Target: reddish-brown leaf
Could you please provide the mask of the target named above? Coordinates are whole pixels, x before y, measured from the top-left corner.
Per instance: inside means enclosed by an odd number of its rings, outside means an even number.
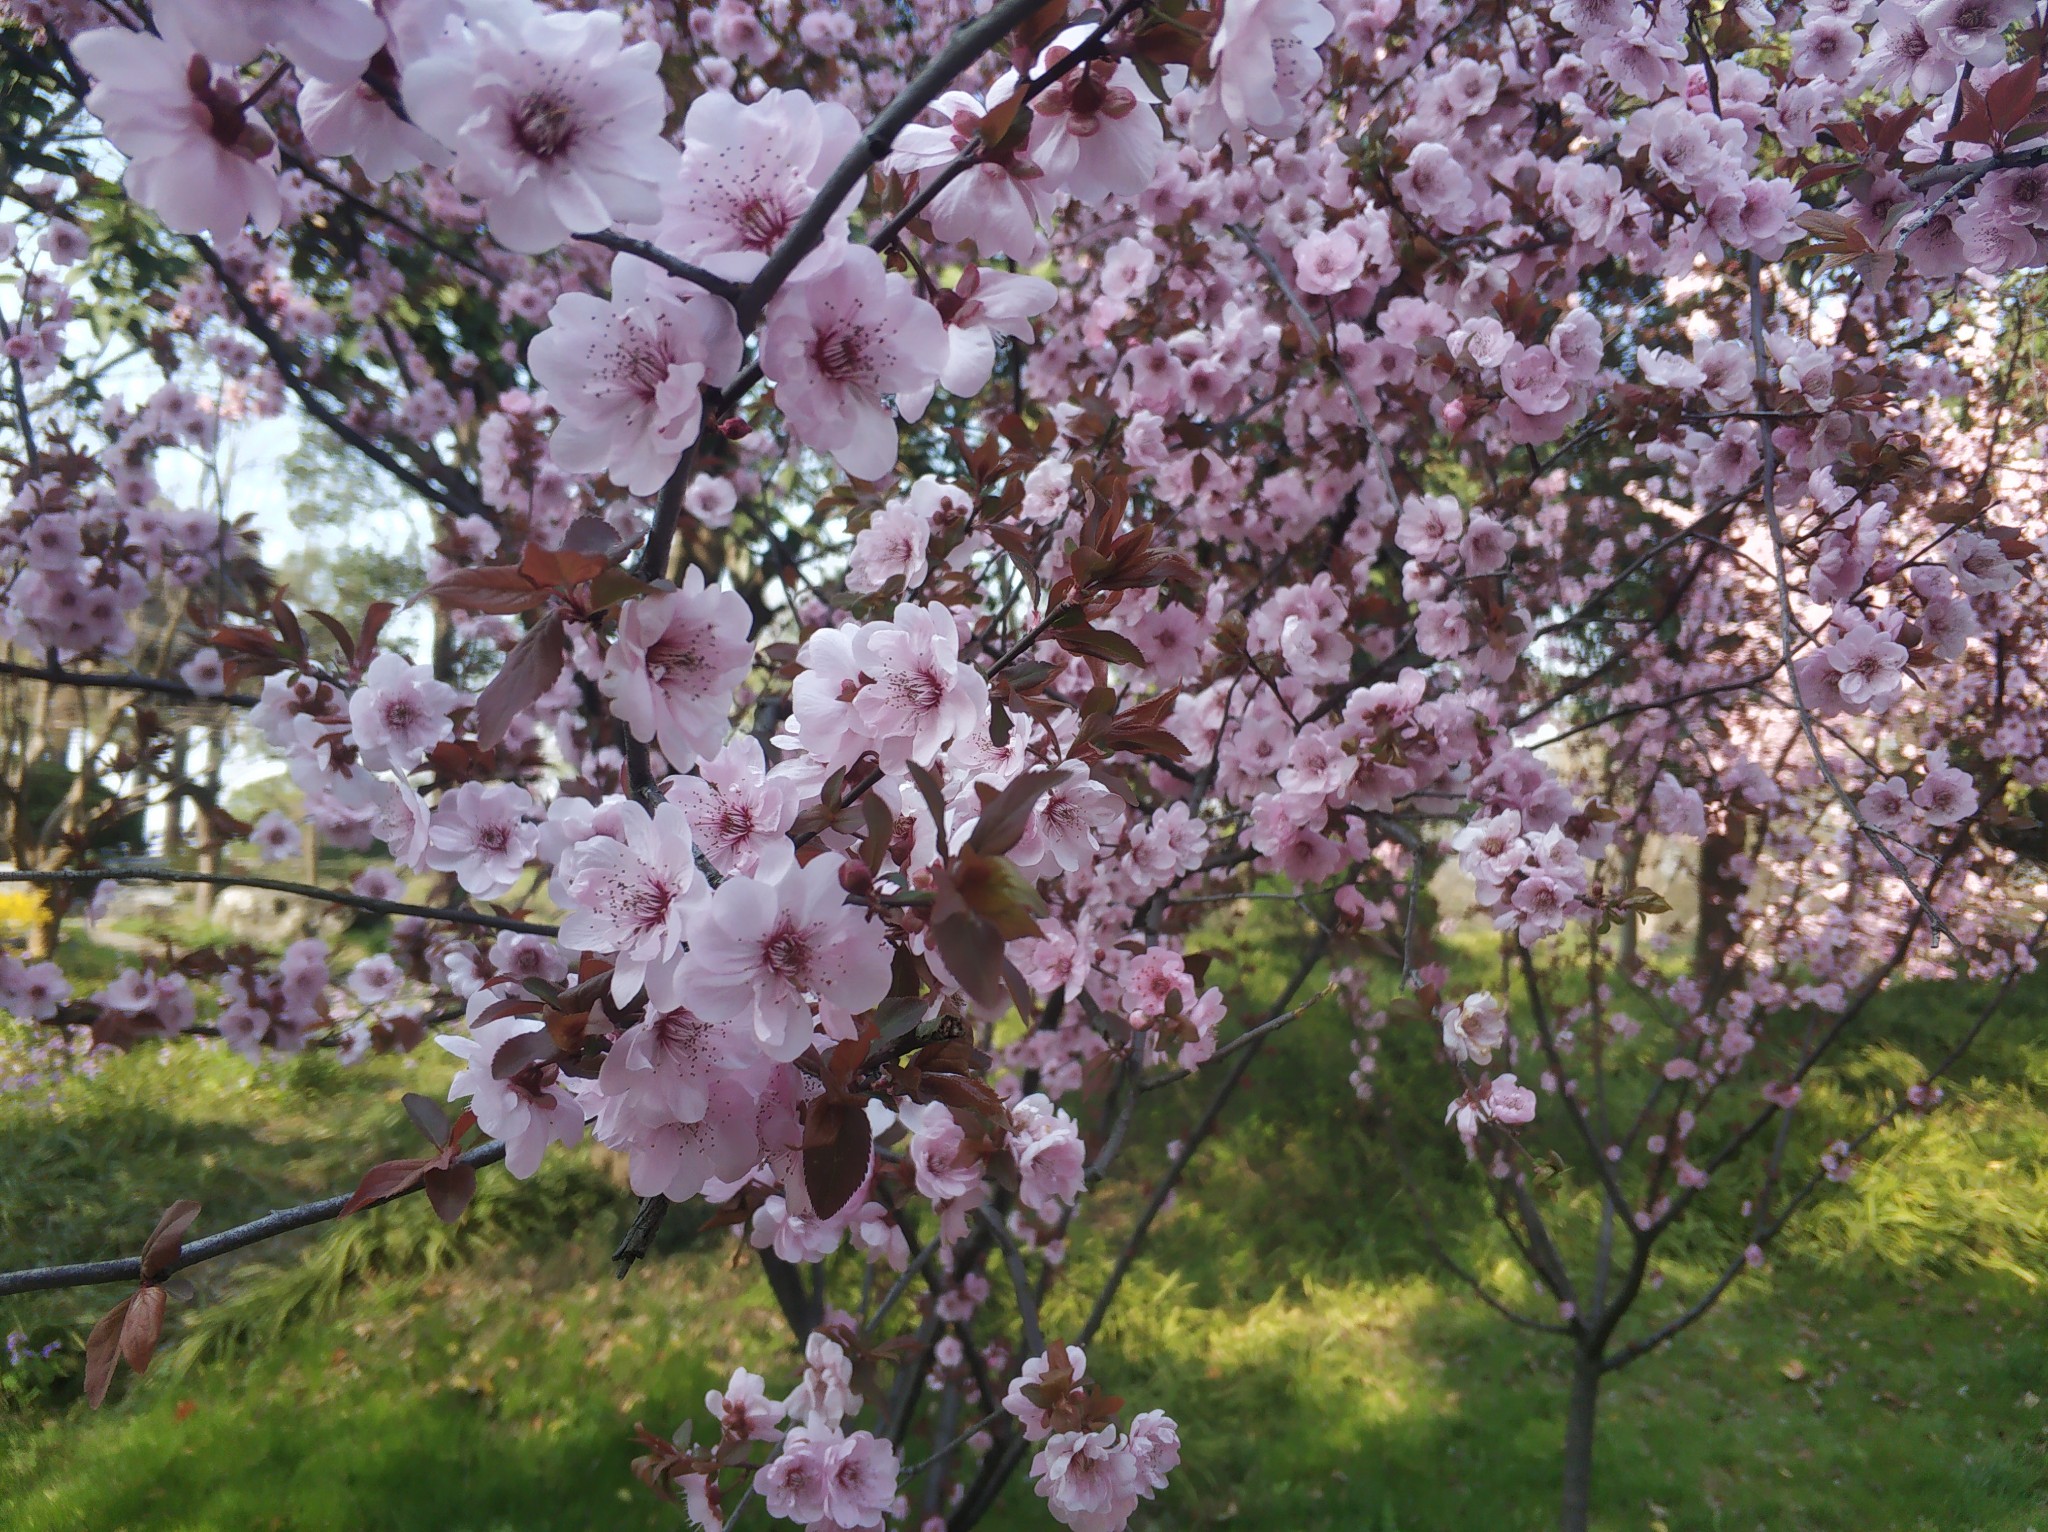
[[[474,1167],[459,1164],[443,1168],[428,1169],[424,1175],[424,1193],[439,1218],[447,1225],[457,1222],[473,1198],[476,1190],[477,1180]]]
[[[509,1079],[535,1064],[553,1060],[561,1050],[547,1028],[520,1034],[506,1040],[491,1058],[491,1073],[494,1080]]]
[[[429,1097],[408,1091],[402,1098],[402,1103],[410,1119],[423,1135],[437,1148],[449,1143],[449,1121],[441,1105]]]
[[[994,927],[965,909],[934,922],[931,933],[948,972],[980,1006],[993,1006],[1000,1002],[1003,990],[1001,969],[1004,940]]]
[[[529,630],[507,658],[500,672],[485,688],[475,707],[477,743],[487,748],[495,747],[503,738],[513,719],[522,714],[555,683],[566,657],[566,641],[559,614],[551,611]]]
[[[85,1348],[84,1393],[90,1406],[96,1410],[103,1403],[119,1359],[120,1341],[128,1312],[135,1299],[133,1295],[122,1300],[96,1322],[88,1337]]]
[[[381,1163],[366,1173],[338,1216],[347,1216],[373,1204],[408,1190],[421,1181],[431,1161],[424,1159],[399,1159]]]
[[[132,1296],[120,1330],[119,1350],[122,1357],[138,1375],[146,1372],[161,1334],[168,1300],[163,1287],[147,1284]]]
[[[1027,829],[1032,809],[1039,799],[1066,779],[1067,773],[1057,770],[1028,771],[1000,790],[986,790],[975,829],[968,839],[968,846],[976,852],[988,855],[1000,855],[1015,847]],[[986,784],[977,784],[977,791],[982,793]]]
[[[1084,623],[1054,628],[1050,635],[1061,647],[1070,653],[1122,664],[1141,664],[1144,655],[1131,640],[1119,634]]]
[[[833,1134],[829,1140],[812,1145],[807,1131],[803,1157],[805,1187],[817,1216],[829,1218],[845,1207],[867,1178],[871,1154],[871,1133],[866,1113],[856,1104],[832,1104]]]
[[[497,615],[507,615],[540,607],[549,599],[549,592],[536,584],[518,568],[507,566],[485,566],[454,571],[428,587],[424,593],[451,609],[474,611]]]
[[[365,665],[377,646],[378,639],[384,627],[396,609],[395,603],[387,601],[376,601],[367,606],[356,653]]]
[[[183,1198],[169,1206],[144,1244],[141,1254],[141,1266],[144,1279],[149,1280],[175,1265],[182,1248],[182,1237],[201,1210],[201,1203]]]
[[[567,548],[551,549],[529,542],[518,569],[538,586],[559,590],[593,579],[609,565],[609,558],[604,554]]]

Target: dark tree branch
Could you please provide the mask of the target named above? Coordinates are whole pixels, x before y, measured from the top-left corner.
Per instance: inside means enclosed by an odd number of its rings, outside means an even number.
[[[338,1218],[353,1195],[352,1191],[294,1208],[275,1211],[253,1221],[185,1244],[177,1260],[153,1274],[157,1277],[168,1276],[218,1256]],[[140,1256],[26,1270],[0,1274],[0,1298],[33,1292],[142,1281]],[[504,1143],[494,1140],[463,1153],[455,1163],[475,1169],[502,1161],[506,1151]],[[381,1206],[422,1190],[423,1181],[367,1206]]]
[[[575,234],[576,241],[592,244],[647,261],[729,303],[737,304],[745,292],[745,284],[723,277],[674,256],[648,241],[606,230]]]
[[[461,494],[434,482],[400,460],[344,418],[303,377],[289,348],[229,271],[220,257],[205,240],[194,237],[191,242],[215,275],[246,326],[254,334],[302,406],[334,434],[425,499],[463,515],[481,508],[481,499],[472,486],[461,480]]]
[[[853,149],[818,190],[809,207],[752,280],[736,305],[743,330],[750,330],[771,297],[819,243],[842,206],[893,147],[896,136],[967,69],[1042,6],[1043,0],[1002,0],[989,13],[963,26],[900,93],[872,120]]]
[[[254,707],[261,698],[244,694],[211,694],[199,692],[182,682],[132,673],[65,670],[55,666],[36,667],[0,660],[0,675],[56,685],[113,690],[129,690],[168,697],[197,704],[215,703],[238,708]]]
[[[482,912],[391,901],[279,879],[237,874],[212,874],[161,868],[87,868],[50,871],[0,870],[0,882],[57,885],[105,882],[145,882],[252,888],[282,893],[384,915],[402,916],[474,926],[492,930],[548,936],[557,935],[558,927]]]

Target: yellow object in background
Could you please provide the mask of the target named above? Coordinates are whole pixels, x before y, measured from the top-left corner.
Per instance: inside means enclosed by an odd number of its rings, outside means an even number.
[[[0,887],[0,933],[24,933],[34,928],[44,920],[46,912],[45,894],[40,889],[16,885],[12,887]]]

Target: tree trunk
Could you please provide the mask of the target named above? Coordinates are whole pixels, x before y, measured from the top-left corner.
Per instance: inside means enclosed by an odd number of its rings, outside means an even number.
[[[167,768],[170,786],[166,799],[161,854],[166,861],[175,866],[185,849],[183,788],[189,763],[188,746],[188,730],[176,726],[171,733],[172,740]]]
[[[204,781],[207,792],[206,804],[219,805],[222,786],[223,760],[227,741],[226,730],[216,724],[207,733],[207,766]],[[211,813],[202,813],[199,826],[196,863],[198,871],[211,875],[220,871],[220,836]],[[202,883],[193,889],[194,910],[200,920],[210,920],[214,907],[215,889],[210,885]]]
[[[1601,1357],[1581,1349],[1576,1355],[1565,1425],[1562,1490],[1559,1523],[1560,1532],[1586,1532],[1590,1524],[1592,1477]]]

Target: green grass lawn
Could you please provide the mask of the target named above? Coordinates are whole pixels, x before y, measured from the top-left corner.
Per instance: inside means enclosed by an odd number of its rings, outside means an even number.
[[[0,1529],[7,1531],[532,1532],[684,1526],[628,1475],[635,1422],[671,1430],[736,1363],[791,1365],[766,1289],[724,1237],[691,1242],[683,1214],[656,1257],[618,1283],[605,1259],[633,1205],[607,1162],[558,1155],[531,1184],[496,1176],[452,1235],[415,1202],[323,1230],[270,1257],[201,1272],[201,1296],[147,1379],[122,1378],[105,1412],[88,1414],[70,1381],[31,1396],[0,1394]],[[2030,988],[1960,1081],[1953,1110],[1899,1130],[1884,1153],[1702,1325],[1616,1379],[1603,1400],[1595,1524],[1604,1529],[1841,1529],[1845,1532],[2048,1532],[2048,1325],[2038,1284],[2048,1264],[2048,986]],[[1178,1418],[1188,1450],[1172,1491],[1139,1518],[1143,1527],[1515,1532],[1551,1525],[1565,1359],[1550,1340],[1511,1329],[1429,1266],[1391,1166],[1350,1097],[1347,1023],[1325,1009],[1280,1036],[1134,1270],[1089,1365],[1115,1393]],[[363,1166],[408,1144],[397,1094],[446,1081],[438,1057],[342,1069],[319,1057],[249,1068],[228,1054],[131,1055],[45,1102],[0,1103],[0,1248],[6,1265],[129,1251],[174,1196],[205,1201],[199,1232],[348,1184]],[[1101,1193],[1097,1235],[1078,1238],[1046,1314],[1048,1333],[1072,1332],[1165,1145],[1193,1119],[1201,1098],[1161,1092],[1134,1137],[1132,1176]],[[1890,1002],[1862,1050],[1817,1093],[1816,1112],[1849,1121],[1910,1073],[1899,1057],[1961,997],[1924,989]],[[1528,1296],[1485,1228],[1447,1133],[1416,1152],[1416,1170],[1449,1238],[1514,1296]],[[72,1344],[117,1291],[0,1300],[0,1327]],[[1724,1231],[1705,1227],[1676,1250],[1649,1305],[1669,1305],[1723,1248]],[[1052,1526],[1022,1481],[990,1524],[1006,1528]]]

